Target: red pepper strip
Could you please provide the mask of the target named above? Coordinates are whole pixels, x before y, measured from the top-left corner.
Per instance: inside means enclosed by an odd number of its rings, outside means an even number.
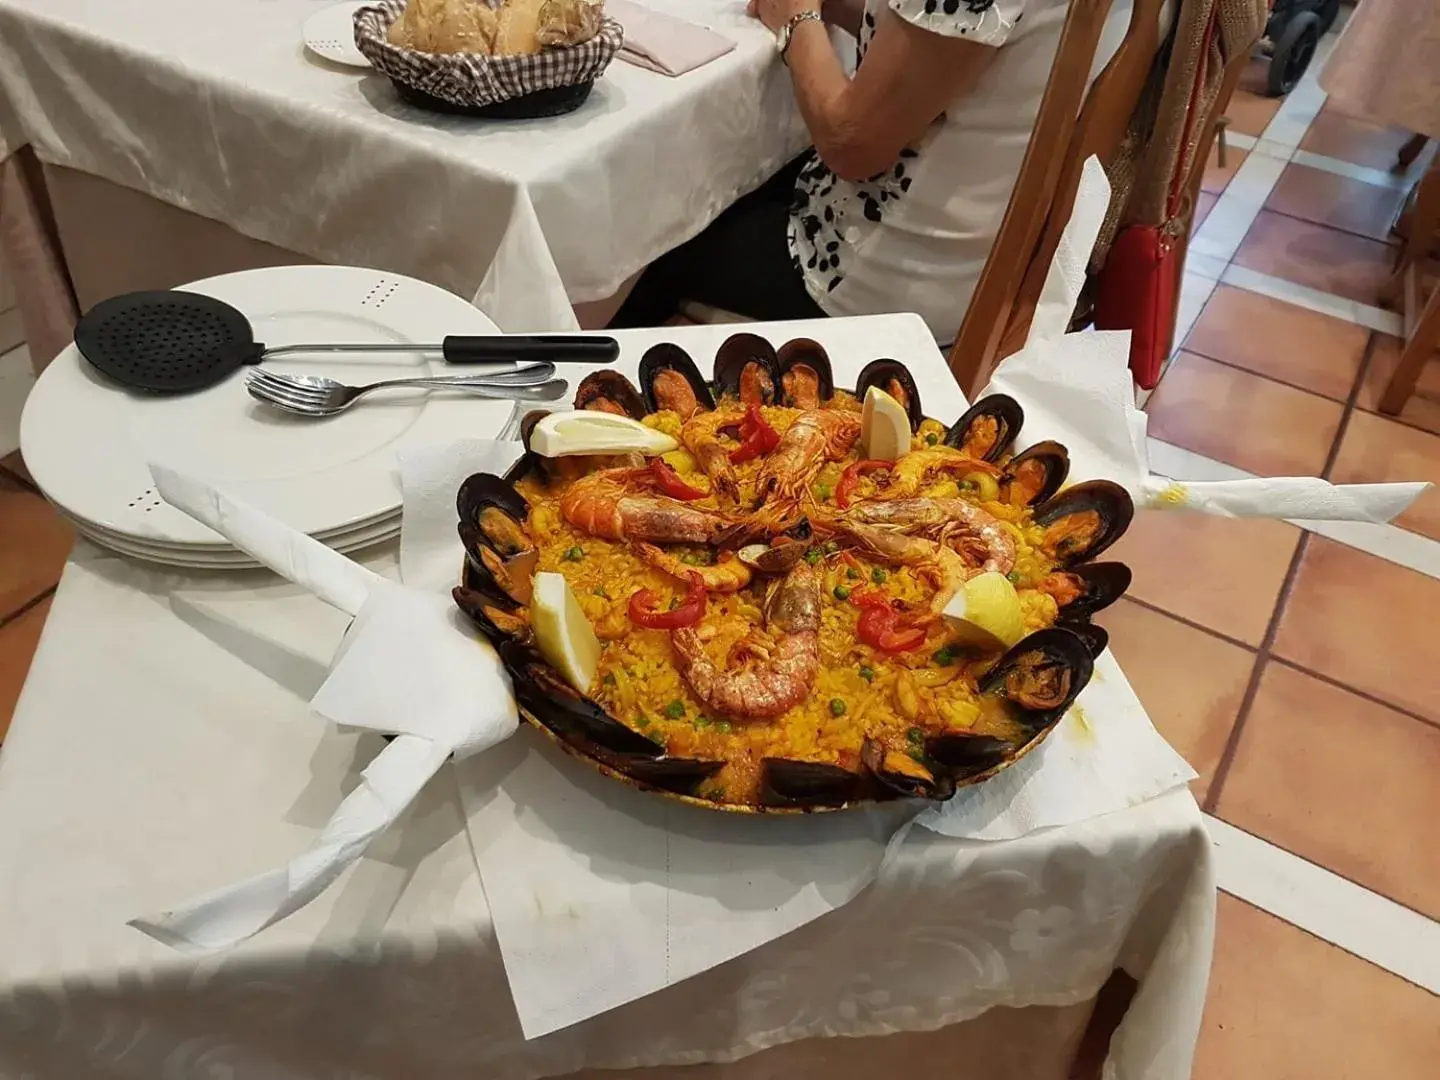
[[[764,419],[758,405],[752,404],[747,407],[746,416],[741,425],[742,446],[730,454],[730,463],[739,464],[748,461],[762,454],[770,453],[779,445],[780,437]]]
[[[891,469],[894,462],[877,459],[867,459],[854,462],[844,470],[835,488],[835,498],[840,509],[848,508],[850,498],[861,476],[872,472]]]
[[[917,648],[925,642],[927,635],[926,626],[902,625],[902,617],[882,591],[875,589],[865,589],[851,593],[851,601],[863,609],[857,624],[857,635],[862,642],[883,652],[891,653],[909,651]]]
[[[664,494],[677,500],[690,501],[706,497],[707,493],[685,483],[674,468],[660,457],[651,458],[649,469],[657,488]]]
[[[706,609],[707,591],[699,574],[693,572],[689,575],[689,587],[685,599],[674,609],[667,611],[656,611],[657,597],[653,590],[642,589],[633,594],[628,604],[628,613],[631,621],[646,628],[667,630],[694,625],[700,621]]]

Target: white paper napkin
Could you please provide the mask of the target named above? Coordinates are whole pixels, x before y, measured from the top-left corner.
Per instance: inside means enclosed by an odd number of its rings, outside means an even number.
[[[463,759],[511,736],[519,724],[509,681],[492,649],[469,628],[446,595],[393,584],[319,543],[200,481],[161,466],[152,466],[157,491],[166,501],[213,528],[270,568],[355,618],[335,654],[330,674],[311,703],[316,712],[335,723],[398,735],[364,770],[361,784],[344,799],[314,845],[285,865],[206,894],[158,914],[134,919],[133,926],[171,946],[191,951],[231,947],[305,905],[359,858],[373,838],[393,823],[448,758]]]
[[[606,0],[606,12],[622,25],[624,38],[619,57],[624,61],[664,75],[679,76],[721,57],[736,48],[733,40],[707,28],[626,0]]]

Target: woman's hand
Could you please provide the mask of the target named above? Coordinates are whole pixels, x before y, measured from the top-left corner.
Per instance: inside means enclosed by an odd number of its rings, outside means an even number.
[[[821,7],[820,0],[749,0],[748,14],[759,19],[772,33],[776,33],[796,15],[809,11],[819,12]]]

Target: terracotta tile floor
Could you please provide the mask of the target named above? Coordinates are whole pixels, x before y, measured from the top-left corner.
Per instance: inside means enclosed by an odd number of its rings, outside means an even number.
[[[1391,275],[1393,250],[1385,243],[1266,210],[1259,214],[1233,260],[1240,266],[1348,299],[1375,306],[1381,289]]]
[[[1301,164],[1291,163],[1285,169],[1265,205],[1266,209],[1307,221],[1382,241],[1390,241],[1390,229],[1406,196],[1403,189],[1382,187]]]

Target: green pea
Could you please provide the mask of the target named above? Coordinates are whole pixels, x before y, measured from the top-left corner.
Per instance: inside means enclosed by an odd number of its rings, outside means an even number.
[[[837,540],[831,540],[824,543],[822,550],[824,554],[829,555],[838,552],[840,546]]]
[[[838,717],[842,716],[846,713],[847,707],[844,700],[837,698],[832,698],[829,703],[829,708],[832,715]]]
[[[920,749],[912,749],[907,752],[909,757],[913,760],[922,765],[927,765],[925,753]]]
[[[867,683],[872,682],[876,674],[874,668],[868,665],[862,665],[859,669],[859,674]]]
[[[833,594],[837,600],[843,601],[849,598],[851,591],[847,586],[841,585],[837,585],[833,590]]]
[[[609,600],[611,597],[607,590],[603,586],[595,588],[592,592],[595,596]]]
[[[647,717],[642,714],[636,716],[634,721],[635,727],[639,729],[643,729],[648,728],[650,722]]]
[[[713,725],[716,732],[723,735],[731,733],[732,725],[727,721],[715,721]]]
[[[1007,579],[1013,584],[1019,585],[1021,579],[1020,572],[1012,570],[1006,574]]]
[[[613,671],[605,674],[602,680],[604,685],[613,687],[617,685],[617,681]]]
[[[925,438],[926,445],[933,446],[939,442],[939,437],[934,433],[928,433]]]
[[[827,501],[831,499],[833,495],[833,490],[831,486],[826,484],[818,484],[815,488],[815,493],[818,499],[822,501]]]
[[[694,726],[702,729],[711,725],[712,721],[708,718],[702,715],[695,717]]]
[[[958,482],[958,488],[963,491],[972,492],[977,489],[977,485],[974,481],[968,480],[962,480]]]
[[[577,545],[568,549],[563,556],[564,560],[577,562],[582,560],[585,554],[583,548]]]
[[[888,574],[884,569],[876,567],[872,570],[871,577],[872,582],[876,584],[884,584],[888,579]]]
[[[819,563],[823,556],[821,552],[818,548],[810,548],[805,554],[804,558],[809,565],[813,566]]]
[[[948,666],[954,662],[956,658],[956,653],[948,646],[944,646],[932,654],[932,659],[938,666]]]
[[[848,567],[846,573],[847,578],[852,580],[859,579],[861,576],[860,572],[854,567]]]
[[[663,710],[667,718],[674,720],[682,718],[685,714],[683,703],[677,699],[668,703]]]
[[[918,727],[912,727],[907,730],[907,740],[914,745],[920,745],[924,743],[925,739],[925,734],[924,730]]]

